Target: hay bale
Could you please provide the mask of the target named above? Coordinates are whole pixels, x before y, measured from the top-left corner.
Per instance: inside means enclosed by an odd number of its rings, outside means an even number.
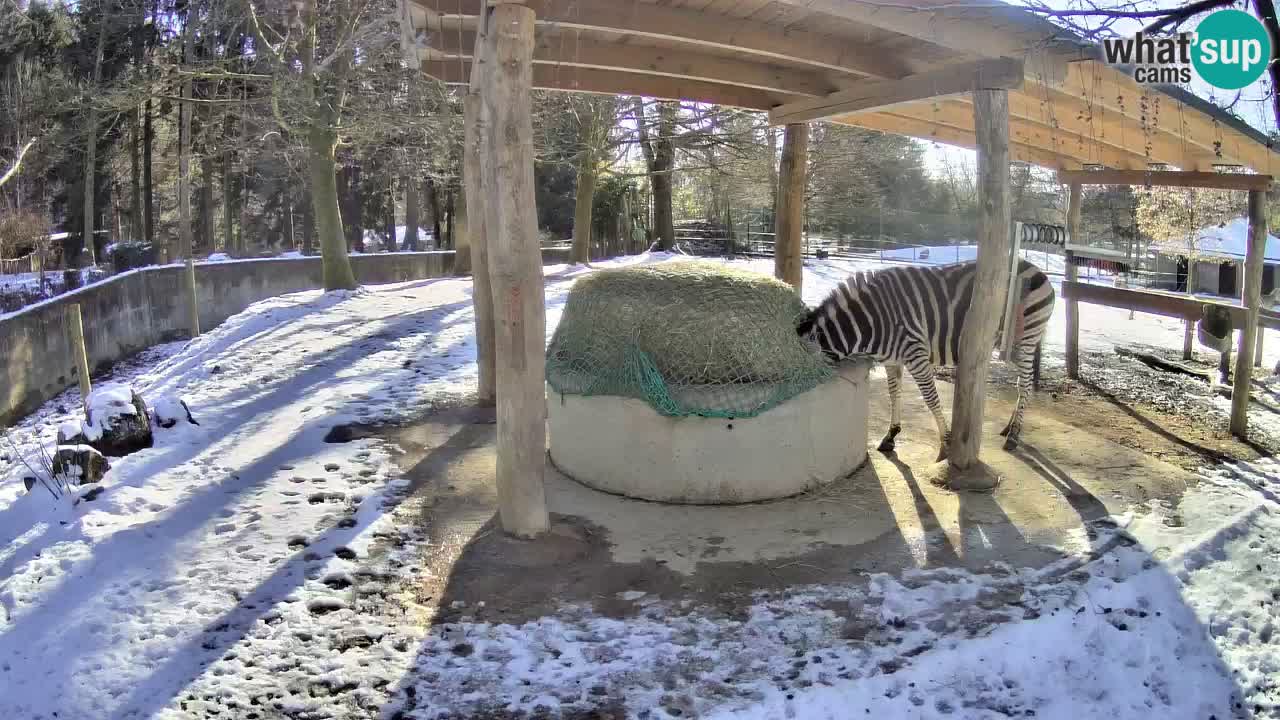
[[[832,377],[832,370],[816,352],[799,340],[794,328],[807,309],[791,287],[771,277],[714,263],[678,261],[595,272],[577,281],[571,291],[562,318],[548,350],[547,380],[557,392],[585,395],[617,395],[644,399],[662,414],[676,416],[751,417]]]

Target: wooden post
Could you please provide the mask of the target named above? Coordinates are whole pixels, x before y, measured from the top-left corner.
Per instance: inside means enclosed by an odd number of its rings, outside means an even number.
[[[1261,367],[1263,360],[1264,341],[1265,333],[1265,327],[1259,326],[1257,331],[1257,335],[1254,358],[1254,367]]]
[[[1193,346],[1195,321],[1191,320],[1184,320],[1184,333],[1182,353],[1182,359],[1186,361],[1193,359]]]
[[[1066,328],[1065,350],[1067,375],[1072,380],[1079,380],[1079,303],[1073,299],[1067,299],[1065,312]],[[1067,217],[1067,244],[1077,244],[1081,240],[1082,212],[1082,186],[1078,183],[1074,183],[1069,186],[1069,193]],[[1064,277],[1067,282],[1077,282],[1078,276],[1072,251],[1068,249],[1063,251],[1065,258]]]
[[[64,327],[69,350],[76,367],[83,408],[87,419],[88,405],[88,398],[91,392],[91,382],[82,322],[81,305],[74,303],[66,307],[64,317]]]
[[[1006,297],[1002,317],[1000,358],[1007,363],[1012,357],[1012,353],[1015,341],[1014,337],[1017,325],[1015,314],[1015,310],[1023,288],[1022,284],[1019,280],[1019,255],[1021,235],[1021,223],[1013,223]]]
[[[476,334],[478,373],[478,403],[489,407],[495,403],[495,338],[493,300],[485,222],[488,214],[479,202],[483,174],[481,168],[483,151],[481,139],[486,132],[481,114],[480,82],[474,82],[463,100],[464,114],[464,150],[463,167],[464,195],[470,198],[467,233],[470,239],[470,266],[473,283],[473,309]],[[484,63],[476,63],[473,67],[473,81],[480,80],[478,70]],[[476,39],[479,45],[485,38],[481,35]]]
[[[1266,223],[1266,191],[1252,189],[1249,193],[1249,240],[1247,249],[1243,299],[1246,310],[1246,318],[1240,336],[1236,361],[1231,410],[1230,432],[1241,439],[1247,437],[1247,413],[1250,400],[1252,361],[1257,335],[1267,228]]]
[[[194,261],[189,254],[185,260],[184,283],[186,287],[188,304],[188,326],[192,339],[200,336],[199,310]]]
[[[797,292],[801,292],[803,275],[802,252],[802,233],[804,213],[804,195],[807,165],[808,127],[806,123],[786,124],[781,159],[775,223],[775,277],[793,286]]]
[[[988,366],[1007,288],[1007,267],[1010,243],[1009,111],[1007,90],[977,89],[973,93],[977,151],[978,227],[978,257],[971,301],[961,335],[954,393],[952,433],[949,457],[952,466],[962,471],[977,465],[981,447]],[[992,485],[995,479],[983,482],[975,478],[973,482],[965,482],[963,486]]]
[[[497,406],[497,485],[500,519],[505,531],[518,537],[535,537],[550,528],[543,481],[546,450],[545,425],[545,321],[543,279],[534,190],[531,92],[535,13],[527,6],[505,3],[493,6],[488,14],[480,95],[484,135],[481,139],[481,191],[473,204],[473,217],[483,210],[494,308]]]

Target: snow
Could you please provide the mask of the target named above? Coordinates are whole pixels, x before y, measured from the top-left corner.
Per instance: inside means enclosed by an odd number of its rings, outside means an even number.
[[[1236,260],[1245,260],[1248,241],[1248,218],[1238,217],[1220,226],[1214,225],[1201,229],[1196,233],[1195,246],[1198,255]],[[1280,262],[1280,239],[1268,233],[1266,241],[1265,260],[1269,262]],[[1167,249],[1163,251],[1177,253],[1176,249]]]
[[[587,708],[602,697],[618,701],[630,717],[743,719],[872,717],[1219,718],[1280,716],[1280,644],[1274,634],[1280,607],[1280,463],[1270,459],[1208,467],[1180,500],[1096,524],[1085,555],[1041,571],[922,571],[869,577],[858,585],[811,586],[757,596],[747,616],[734,619],[631,592],[622,595],[643,605],[639,617],[616,621],[576,607],[520,625],[469,618],[427,630],[387,597],[417,573],[425,535],[397,513],[408,489],[385,446],[371,440],[326,444],[328,429],[345,422],[399,421],[465,397],[476,381],[469,280],[446,278],[331,293],[305,292],[260,302],[193,342],[164,345],[121,365],[93,399],[94,408],[127,401],[130,386],[157,407],[184,399],[200,423],[156,430],[154,447],[115,461],[93,500],[53,500],[48,493],[24,491],[21,479],[81,406],[77,389],[68,389],[0,439],[0,684],[0,718],[48,718],[371,717],[441,718],[497,709],[536,714],[539,707]],[[1081,304],[1081,348],[1104,351],[1117,342],[1180,347],[1181,322]],[[852,269],[878,266],[870,261],[806,262],[805,300],[814,304]],[[547,333],[554,332],[571,282],[589,269],[547,267]],[[1058,304],[1048,333],[1047,364],[1062,354],[1063,303]],[[670,259],[648,255],[599,264],[597,268]],[[772,260],[735,261],[735,265],[769,271]],[[1280,341],[1267,343],[1268,364],[1280,357]]]
[[[914,246],[880,251],[878,257],[885,261],[904,262],[925,265],[947,265],[964,262],[971,262],[977,260],[977,246],[971,244],[946,246]],[[1063,275],[1065,270],[1065,260],[1063,255],[1034,250],[1020,250],[1021,257],[1052,275]]]

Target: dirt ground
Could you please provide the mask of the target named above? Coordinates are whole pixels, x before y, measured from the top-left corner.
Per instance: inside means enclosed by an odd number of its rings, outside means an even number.
[[[984,452],[1005,480],[994,493],[952,493],[916,479],[913,469],[928,466],[936,449],[933,425],[917,393],[904,394],[904,431],[895,456],[870,451],[867,464],[852,475],[797,498],[732,507],[670,506],[616,497],[582,487],[547,465],[546,482],[554,528],[534,543],[508,538],[498,528],[494,487],[493,410],[469,407],[441,407],[419,422],[395,428],[352,428],[341,437],[379,436],[402,450],[398,461],[412,482],[410,498],[401,508],[430,537],[420,561],[426,570],[405,592],[421,622],[436,625],[461,619],[519,623],[581,605],[610,618],[633,616],[656,598],[728,617],[739,617],[760,593],[775,593],[816,583],[861,584],[874,572],[899,572],[916,567],[1043,567],[1065,557],[1093,558],[1123,539],[1107,531],[1106,517],[1158,503],[1170,508],[1207,462],[1254,458],[1276,445],[1240,443],[1212,413],[1207,387],[1196,394],[1180,380],[1118,356],[1090,354],[1083,358],[1083,381],[1076,383],[1051,370],[1028,414],[1025,447],[1012,455],[1001,450],[995,432],[1003,425],[1015,394],[1006,370],[995,364]],[[886,396],[881,378],[872,390],[868,443],[872,448],[888,422]],[[1016,598],[985,598],[979,605],[998,620],[1000,606]],[[949,407],[950,384],[940,388]]]

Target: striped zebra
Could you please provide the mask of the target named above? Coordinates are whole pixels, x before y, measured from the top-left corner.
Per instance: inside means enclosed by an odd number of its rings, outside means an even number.
[[[938,267],[898,267],[852,274],[798,324],[797,334],[819,348],[832,363],[854,355],[865,355],[885,364],[891,405],[891,424],[878,449],[890,453],[901,429],[900,390],[903,367],[912,375],[937,423],[940,445],[938,460],[946,459],[951,434],[935,386],[935,366],[954,366],[958,357],[961,332],[971,300],[977,262],[970,262]],[[1019,261],[1019,276],[1022,290],[1018,301],[1013,360],[1018,369],[1018,400],[1011,418],[1001,434],[1006,436],[1005,450],[1017,448],[1025,404],[1033,391],[1032,378],[1033,360],[1053,310],[1054,291],[1044,272],[1027,261]]]

